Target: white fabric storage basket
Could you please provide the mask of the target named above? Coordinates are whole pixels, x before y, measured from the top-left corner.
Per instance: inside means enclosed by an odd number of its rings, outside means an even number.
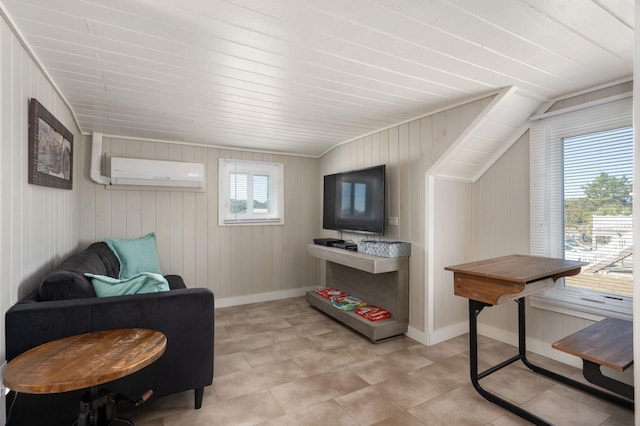
[[[393,241],[384,241],[362,240],[358,244],[358,252],[366,254],[389,258],[394,257],[410,256],[411,252],[411,244],[407,242]]]

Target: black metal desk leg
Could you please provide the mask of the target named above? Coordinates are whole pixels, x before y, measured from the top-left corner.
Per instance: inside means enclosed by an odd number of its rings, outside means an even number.
[[[603,390],[572,379],[536,365],[529,361],[526,355],[526,326],[525,299],[521,298],[516,300],[518,304],[519,349],[519,353],[523,363],[531,370],[539,374],[544,375],[567,385],[609,401],[626,408],[634,409],[633,394],[633,388],[628,389],[622,388],[622,392],[617,392],[625,396],[629,397],[629,389],[631,393],[630,399],[621,398]],[[597,377],[595,382],[589,379],[595,376],[593,370],[584,369],[585,376],[591,383],[598,384]],[[606,377],[601,375],[598,367],[598,372],[606,381]]]
[[[583,359],[583,376],[590,382],[604,388],[608,389],[629,399],[630,400],[634,400],[634,387],[625,383],[619,381],[603,375],[601,371],[601,366],[587,360]]]
[[[537,425],[544,426],[553,426],[543,419],[500,397],[486,390],[480,386],[479,380],[520,359],[520,354],[482,372],[478,374],[477,317],[484,307],[491,305],[476,301],[469,299],[469,328],[470,350],[470,376],[472,384],[478,393],[486,399]]]

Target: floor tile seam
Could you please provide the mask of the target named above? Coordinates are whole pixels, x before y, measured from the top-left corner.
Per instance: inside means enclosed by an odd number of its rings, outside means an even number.
[[[463,392],[465,387],[468,387],[474,396],[476,395],[482,399],[483,403],[491,404],[494,407],[498,409],[499,413],[496,417],[490,420],[486,425],[488,426],[492,426],[494,423],[496,421],[509,413],[509,411],[485,399],[477,394],[471,383],[466,383],[459,386],[449,389],[441,394],[434,397],[422,403],[410,408],[406,410],[409,414],[414,415],[409,411],[413,410],[414,411],[418,409],[421,405],[433,403],[437,399],[455,400],[456,398],[450,395],[458,391]],[[418,420],[424,424],[429,424],[424,422],[418,418]]]
[[[250,366],[250,370],[256,368],[268,367],[290,361],[294,363],[296,367],[306,375],[300,378],[308,377],[309,375],[302,366],[298,363],[291,357],[287,357],[281,359],[273,360],[255,365],[255,366],[248,362]]]
[[[272,397],[276,402],[283,412],[284,416],[288,416],[299,411],[306,410],[314,406],[325,403],[332,400],[332,399],[321,400],[311,405],[307,405],[288,411],[282,404],[278,399],[276,395],[273,390],[278,387],[291,383],[304,378],[298,378],[290,381],[272,386],[267,389]],[[306,378],[313,377],[314,376],[309,376]]]
[[[556,391],[558,389],[565,385],[558,381],[543,375],[540,375],[523,365],[517,367],[520,373],[531,376],[530,378],[526,378],[525,380],[531,380],[531,378],[537,378],[548,382],[549,386],[544,388],[541,392],[529,394],[526,399],[519,403],[514,401],[496,389],[492,389],[488,386],[484,386],[484,388],[491,392],[496,394],[512,403],[516,405],[523,406],[529,403],[546,391],[550,391],[554,393],[559,397],[564,397],[582,405],[584,403],[573,398],[568,397]],[[585,395],[589,395],[585,393]]]
[[[410,415],[409,410],[410,410],[443,395],[443,394],[438,393],[422,401],[418,402],[414,404],[409,407],[402,407],[398,405],[398,401],[394,400],[388,402],[394,408],[400,413],[404,412]],[[350,412],[347,407],[341,404],[339,400],[348,396],[354,393],[360,392],[368,388],[372,388],[384,386],[384,382],[392,379],[387,379],[387,380],[367,386],[367,387],[358,389],[347,394],[342,395],[333,399],[338,404],[348,413]],[[378,419],[378,422],[393,417],[394,413],[389,416],[382,419]],[[437,392],[434,388],[433,391]],[[425,383],[428,385],[428,383],[423,381]],[[360,422],[357,423],[361,424]]]
[[[272,388],[292,382],[297,380],[302,379],[309,377],[309,376],[301,367],[299,370],[303,375],[279,382],[270,384],[265,387],[260,387],[255,389],[251,392],[240,395],[234,395],[228,398],[222,398],[218,392],[216,392],[219,401],[228,401],[241,396],[245,395],[249,395],[255,392],[267,390]],[[285,360],[279,361],[270,364],[263,364],[257,367],[253,367],[248,369],[236,371],[223,376],[216,377],[218,382],[223,378],[234,375],[248,374],[252,372],[251,371],[259,368],[264,369],[268,369],[273,368],[273,365],[280,364],[290,360]],[[215,380],[213,386],[217,385]],[[233,378],[228,379],[232,380]]]
[[[276,332],[295,328],[292,324],[287,321],[284,321],[290,326],[286,327],[275,328],[246,333],[244,332],[234,332],[230,331],[225,328],[226,333],[232,338],[240,338],[253,336],[261,334],[264,334],[272,332]],[[243,324],[248,326],[251,324]]]
[[[612,416],[607,410],[608,408],[599,407],[595,407],[589,404],[589,401],[580,401],[568,396],[560,394],[552,389],[548,389],[548,390],[541,392],[539,396],[546,392],[550,392],[556,395],[557,398],[564,398],[569,400],[577,406],[581,406],[589,408],[594,411],[594,412],[605,416],[601,423],[599,425],[605,424]],[[535,403],[533,399],[520,405],[527,410],[526,404]],[[534,415],[539,415],[540,417],[545,418],[545,415],[541,413],[539,414],[532,411]],[[553,387],[556,388],[564,386],[560,383]],[[589,394],[585,394],[586,396],[590,396]]]
[[[561,394],[555,391],[554,388],[563,387],[562,383],[554,381],[553,380],[554,384],[552,386],[538,393],[534,394],[529,398],[522,402],[516,402],[514,401],[497,390],[487,389],[500,397],[510,402],[519,407],[526,408],[527,404],[534,403],[534,400],[539,397],[546,392],[551,392],[555,394],[558,398],[566,398],[570,400],[575,404],[580,405],[589,406],[588,402],[579,401],[575,399]],[[599,408],[594,408],[594,410],[598,412],[607,416],[605,420],[601,424],[605,423],[611,416],[607,411],[603,411]],[[532,413],[544,418],[544,414]],[[531,371],[528,372],[535,375],[535,373]],[[507,410],[506,413],[510,413]]]
[[[426,385],[430,389],[434,392],[434,395],[425,399],[425,400],[418,402],[411,406],[406,408],[398,407],[401,410],[408,412],[408,411],[437,398],[441,397],[450,392],[461,388],[462,386],[455,387],[442,392],[436,388],[432,386],[430,382],[426,380],[416,376],[412,376],[413,378],[418,380]],[[393,401],[392,403],[395,407],[398,401]],[[408,375],[410,373],[405,373]]]
[[[328,399],[321,400],[311,405],[312,406],[324,402],[331,401],[354,392],[364,389],[370,386],[372,386],[361,377],[350,370],[354,375],[364,383],[364,386],[358,388],[339,395],[332,396]],[[307,374],[306,376],[293,379],[288,382],[273,386],[270,389],[289,383],[293,383],[302,380],[308,380],[313,379],[316,377],[325,376],[331,373],[330,371],[324,371],[319,373],[311,374]],[[310,407],[311,406],[306,406],[301,408],[302,409]]]
[[[354,421],[354,423],[360,426],[370,426],[373,424],[369,423],[363,423],[353,416],[347,408],[338,401],[338,399],[349,395],[352,393],[357,392],[365,388],[362,388],[355,391],[351,392],[347,394],[341,395],[331,400],[334,402]],[[390,416],[383,419],[379,419],[376,423],[380,422],[381,421],[386,420],[392,416]]]
[[[278,418],[283,416],[290,415],[289,414],[285,409],[272,390],[273,389],[278,386],[281,386],[279,385],[275,385],[277,386],[272,386],[267,389],[267,390],[280,409],[281,409],[284,414],[280,416],[273,418]],[[272,420],[274,420],[273,419],[269,419]]]
[[[253,340],[259,336],[265,337],[269,340],[269,344],[267,344],[253,348],[250,350],[260,349],[275,344],[275,341],[268,335],[266,331],[250,334],[246,334],[239,336],[232,337],[227,341],[219,342],[220,345],[227,343],[233,343],[233,339],[237,342],[243,342],[245,339],[253,341]],[[252,336],[254,339],[248,339]],[[245,350],[247,349],[243,349],[243,351]]]
[[[225,411],[225,405],[227,406],[237,400],[251,396],[255,394],[261,393],[270,390],[268,389],[257,389],[255,391],[241,395],[238,395],[231,398],[225,399],[221,399],[213,403],[206,406],[206,408],[211,410],[218,409],[223,412]],[[281,414],[272,418],[261,421],[260,425],[261,424],[280,417],[286,413],[282,408],[278,402],[270,392],[269,392],[272,398],[278,405],[283,414]],[[206,425],[213,425],[218,424],[214,422],[211,414],[207,414],[211,422]],[[183,416],[184,416],[184,413],[176,413]],[[204,405],[200,410],[205,407]],[[192,413],[196,411],[195,409]],[[221,407],[217,407],[220,405]]]
[[[602,413],[612,415],[608,413],[611,408],[618,409],[624,411],[627,409],[614,403],[587,393],[568,386],[560,382],[557,382],[547,390],[551,392],[559,397],[566,398],[577,404],[589,406]],[[587,398],[583,401],[558,392],[561,388],[568,388],[577,392]],[[593,404],[598,405],[595,408]],[[586,384],[591,386],[591,384],[587,383]]]

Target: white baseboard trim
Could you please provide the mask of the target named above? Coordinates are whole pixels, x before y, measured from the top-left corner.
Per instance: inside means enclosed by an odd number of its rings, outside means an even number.
[[[304,296],[307,291],[315,289],[317,287],[307,287],[305,288],[301,288],[285,290],[263,293],[217,299],[215,301],[215,307],[220,308],[236,306],[264,302],[284,299]]]
[[[427,333],[410,326],[408,326],[408,329],[406,334],[405,335],[410,338],[426,346],[429,346],[429,337]]]
[[[426,332],[417,329],[413,327],[409,326],[406,336],[413,339],[426,346],[431,346],[436,344],[464,334],[468,332],[468,325],[466,322],[462,322],[439,329],[430,334]]]
[[[456,337],[469,332],[469,326],[468,322],[464,321],[459,323],[454,324],[434,330],[434,331],[430,336],[429,341],[431,345],[434,345]]]

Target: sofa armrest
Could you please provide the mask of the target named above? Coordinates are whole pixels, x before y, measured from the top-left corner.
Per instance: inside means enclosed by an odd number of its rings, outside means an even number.
[[[156,362],[158,371],[162,371],[154,390],[158,396],[183,390],[206,386],[212,383],[213,373],[214,295],[210,290],[202,288],[173,290],[168,292],[102,298],[78,299],[20,304],[13,305],[5,314],[6,360],[10,361],[18,355],[40,344],[68,336],[107,329],[124,328],[148,328],[160,331],[167,336],[167,349],[161,358]]]
[[[187,288],[182,276],[178,275],[166,275],[164,276],[168,283],[171,290],[182,289],[183,289]]]

